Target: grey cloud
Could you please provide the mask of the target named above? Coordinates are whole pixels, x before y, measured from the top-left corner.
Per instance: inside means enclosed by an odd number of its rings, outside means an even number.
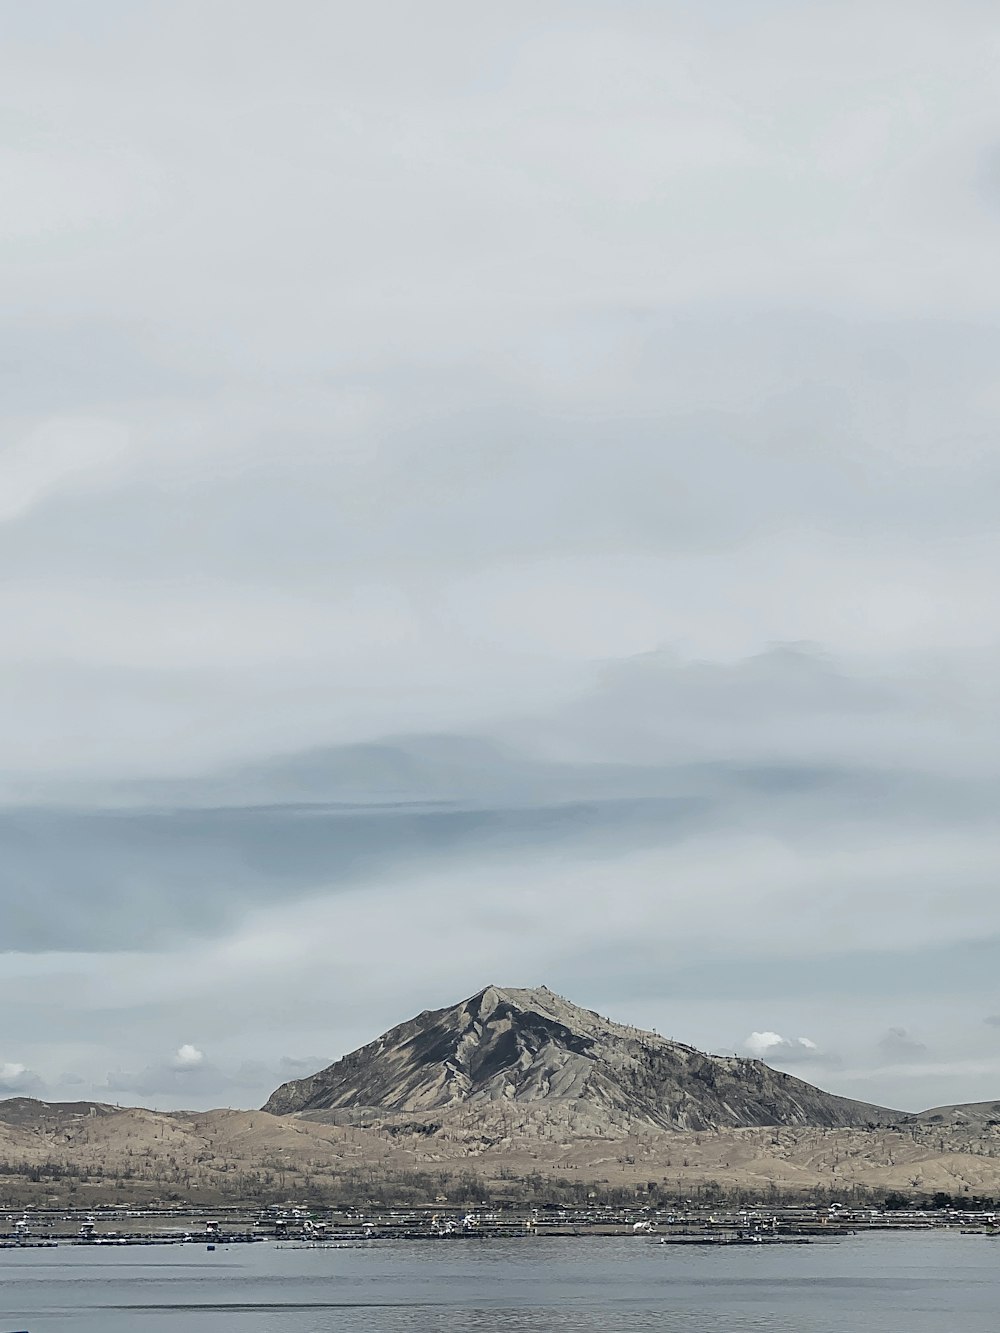
[[[995,1015],[990,1015],[983,1019],[984,1023],[992,1027],[1000,1027],[1000,1015],[993,1014]]]
[[[891,1064],[917,1060],[926,1056],[928,1047],[914,1038],[902,1027],[891,1027],[878,1042],[878,1048],[881,1056],[885,1062]]]
[[[799,1006],[813,999],[828,1009],[847,992],[866,1003],[911,990],[914,976],[934,976],[947,995],[978,999],[991,982],[1000,961],[1000,940],[973,940],[908,948],[829,949],[820,934],[802,938],[794,957],[763,949],[744,956],[721,947],[719,941],[704,940],[696,958],[665,955],[661,941],[635,941],[625,945],[596,944],[584,951],[563,953],[554,961],[563,993],[576,994],[585,988],[596,994],[605,1011],[625,1002],[639,1011],[657,1004],[669,1008],[678,1002],[706,1005],[714,1000],[745,1003],[774,1001],[779,993],[783,1003]]]
[[[169,1064],[144,1066],[141,1070],[133,1071],[121,1069],[109,1071],[103,1083],[99,1087],[100,1093],[107,1096],[123,1094],[148,1098],[158,1098],[163,1094],[176,1095],[183,1099],[202,1101],[205,1091],[215,1091],[217,1072],[211,1068],[206,1070],[203,1078],[195,1078],[183,1075]]]
[[[750,829],[794,843],[806,841],[826,821],[893,828],[897,838],[932,819],[946,838],[954,827],[973,829],[988,817],[988,795],[979,789],[963,808],[963,788],[909,780],[907,776],[745,763],[656,769],[523,764],[524,782],[510,781],[518,766],[482,767],[459,799],[460,786],[442,778],[435,798],[421,802],[391,799],[403,772],[411,792],[437,777],[406,769],[404,751],[377,751],[378,764],[359,766],[358,795],[371,794],[383,761],[385,803],[364,806],[325,801],[262,805],[73,810],[33,807],[0,811],[0,825],[7,851],[0,915],[7,946],[22,949],[146,949],[225,932],[247,912],[280,900],[290,903],[425,874],[527,855],[620,856],[646,848],[690,847]],[[326,782],[323,764],[310,755],[301,769],[278,770],[276,784]],[[343,768],[335,763],[329,780],[343,783]],[[259,791],[259,773],[251,773],[247,784]]]
[[[808,759],[821,770],[820,755],[832,771],[841,765],[867,770],[871,783],[890,786],[905,774],[915,798],[920,784],[936,771],[945,782],[950,772],[963,790],[961,802],[977,799],[965,776],[973,766],[991,775],[995,766],[990,752],[1000,719],[990,687],[980,676],[982,663],[953,661],[945,668],[932,657],[917,657],[889,673],[873,661],[845,661],[810,644],[776,644],[761,653],[722,662],[685,660],[669,649],[641,654],[609,664],[594,695],[542,723],[541,735],[554,750],[561,742],[603,757],[651,763],[665,754],[686,753],[707,762],[717,755],[730,767],[745,753],[759,771],[767,754],[779,776],[785,759],[791,769]],[[969,720],[975,715],[982,732],[970,736]]]
[[[430,809],[422,807],[339,809],[335,807],[248,807],[230,810],[183,810],[116,813],[37,810],[7,811],[1,820],[11,852],[5,871],[8,891],[0,901],[0,916],[9,946],[21,949],[141,949],[220,932],[251,908],[341,891],[405,868],[410,875],[422,867],[452,864],[474,856],[501,858],[513,849],[595,845],[640,846],[685,837],[704,824],[701,800],[681,797],[563,804],[544,807]]]
[[[37,1073],[19,1062],[5,1061],[0,1064],[0,1089],[6,1096],[37,1096],[44,1095],[45,1083]]]
[[[0,430],[0,695],[1,991],[30,1041],[22,1059],[45,1080],[120,1067],[121,1092],[170,1100],[261,1097],[287,1049],[330,1050],[435,999],[445,1002],[503,968],[686,1026],[709,1046],[746,1031],[748,1002],[781,1034],[811,1031],[846,1062],[829,1076],[929,1088],[910,1035],[891,1035],[873,1075],[871,1026],[903,1022],[971,1061],[997,950],[998,659],[994,138],[982,115],[994,96],[989,6],[829,11],[780,3],[606,7],[557,2],[543,25],[529,7],[442,4],[433,20],[407,6],[268,5],[70,4],[13,7],[0,63],[7,101]],[[328,965],[348,917],[361,938],[379,939],[380,969]],[[205,1060],[176,1067],[179,1031],[204,1032]],[[845,1028],[837,978],[873,1015]],[[258,1049],[239,1046],[248,1013],[267,1035]],[[993,1075],[986,1059],[960,1076],[979,1093]],[[296,989],[305,977],[321,1011],[304,1014]]]
[[[902,382],[872,380],[867,408],[857,385],[867,375],[865,354],[845,352],[869,336],[863,327],[839,327],[815,315],[796,322],[748,314],[735,335],[714,321],[642,326],[647,349],[619,392],[656,395],[632,418],[564,420],[564,395],[509,379],[386,376],[373,385],[369,376],[284,397],[280,392],[240,407],[207,398],[199,381],[180,386],[185,406],[173,431],[204,437],[205,467],[187,472],[167,464],[170,433],[158,444],[156,425],[163,404],[154,398],[145,412],[123,403],[120,418],[152,468],[130,468],[114,488],[82,502],[69,496],[14,532],[0,531],[0,552],[16,547],[24,575],[79,576],[81,568],[107,576],[127,553],[138,575],[327,583],[332,572],[357,567],[412,582],[418,570],[452,573],[456,559],[469,571],[517,555],[521,561],[556,556],[701,553],[719,542],[751,542],[808,514],[878,561],[888,532],[919,542],[926,532],[991,532],[987,490],[996,480],[996,461],[977,440],[990,429],[990,418],[970,419],[971,404],[983,395],[998,348],[995,330],[931,329],[916,347],[909,326],[871,345],[868,361],[892,352],[906,368]],[[956,420],[969,439],[963,468],[950,472],[937,463],[900,472],[881,437],[888,391],[898,417],[943,418],[926,447],[955,449]],[[717,399],[734,363],[751,383],[754,362],[760,378],[778,380],[775,395],[747,411],[720,411]],[[800,349],[829,369],[830,385],[803,384],[791,356]],[[691,392],[692,365],[706,381],[699,400],[687,407],[676,400]],[[107,398],[80,395],[75,410],[108,412]],[[591,338],[586,321],[557,335],[570,343]],[[884,451],[872,476],[868,450]],[[830,393],[850,407],[831,414]],[[88,357],[101,337],[80,339]],[[943,392],[955,401],[946,414],[938,401]],[[50,377],[39,367],[39,393]],[[138,377],[136,390],[158,371]],[[271,436],[281,429],[280,452]]]
[[[32,324],[0,320],[0,380],[6,412],[47,417],[65,412],[102,413],[113,402],[117,411],[143,400],[161,401],[174,394],[197,395],[206,387],[205,376],[193,370],[180,373],[156,357],[141,326],[119,326],[102,322],[99,317],[89,316],[75,326],[46,323]]]
[[[6,849],[0,919],[8,946],[23,949],[147,949],[221,933],[279,897],[288,904],[468,865],[496,863],[518,855],[622,856],[640,849],[709,845],[714,836],[752,832],[804,850],[828,828],[847,827],[902,843],[915,836],[983,841],[983,869],[965,887],[986,901],[997,779],[993,772],[957,770],[944,742],[969,759],[969,748],[960,734],[949,737],[949,703],[920,681],[897,684],[802,647],[786,646],[729,665],[678,662],[671,654],[652,654],[610,667],[601,686],[571,708],[534,720],[495,723],[496,736],[418,735],[362,744],[316,748],[182,778],[39,783],[26,805],[0,808],[0,830]]]
[[[179,1063],[176,1057],[167,1058],[132,1071],[121,1069],[108,1072],[103,1082],[93,1088],[93,1096],[140,1098],[166,1109],[216,1103],[258,1105],[283,1081],[306,1076],[326,1066],[330,1060],[284,1056],[275,1061],[255,1060],[225,1063],[204,1058],[196,1062]]]

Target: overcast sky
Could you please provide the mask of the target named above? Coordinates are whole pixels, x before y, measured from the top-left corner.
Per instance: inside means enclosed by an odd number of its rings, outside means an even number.
[[[258,1104],[283,1079],[312,1071],[402,1019],[494,984],[547,986],[587,1006],[711,1050],[756,1054],[835,1091],[907,1109],[1000,1096],[1000,452],[1000,93],[1000,25],[995,4],[787,0],[630,3],[324,3],[320,0],[0,0],[0,853],[0,1092],[190,1107]]]

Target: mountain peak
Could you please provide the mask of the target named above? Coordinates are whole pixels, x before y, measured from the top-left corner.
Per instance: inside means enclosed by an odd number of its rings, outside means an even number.
[[[661,1036],[613,1022],[554,993],[546,987],[508,988],[491,985],[453,1006],[420,1014],[313,1076],[283,1084],[263,1107],[272,1113],[323,1116],[344,1111],[376,1114],[446,1110],[483,1102],[544,1103],[547,1108],[586,1108],[588,1122],[640,1123],[661,1128],[702,1129],[770,1124],[861,1125],[896,1120],[896,1113],[828,1094],[756,1061],[711,1056]]]
[[[481,1009],[485,1008],[491,1011],[499,1004],[504,1004],[512,1008],[526,1012],[537,1010],[551,1011],[553,1007],[553,1002],[561,999],[544,985],[529,988],[501,987],[491,983],[469,999],[463,1002],[467,1006],[478,1004]]]

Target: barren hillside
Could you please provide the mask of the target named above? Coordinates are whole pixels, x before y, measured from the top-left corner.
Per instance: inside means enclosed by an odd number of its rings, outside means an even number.
[[[754,1127],[716,1131],[661,1130],[652,1126],[619,1127],[595,1136],[543,1105],[472,1104],[441,1113],[392,1112],[363,1126],[317,1122],[307,1118],[228,1110],[169,1114],[83,1103],[66,1108],[19,1099],[12,1116],[9,1103],[0,1103],[0,1205],[130,1203],[154,1200],[194,1203],[268,1202],[298,1198],[320,1203],[384,1198],[431,1202],[441,1193],[446,1197],[543,1198],[551,1191],[656,1191],[665,1198],[690,1196],[701,1189],[739,1190],[757,1197],[822,1190],[848,1196],[857,1191],[1000,1196],[1000,1128],[911,1124],[893,1128]]]
[[[898,1112],[835,1096],[753,1060],[712,1056],[654,1033],[621,1025],[563,999],[547,989],[504,989],[490,986],[455,1006],[423,1013],[311,1077],[284,1084],[263,1108],[273,1113],[318,1116],[341,1111],[420,1112],[489,1103],[544,1106],[577,1132],[600,1133],[625,1125],[643,1125],[665,1129],[713,1129],[768,1125],[859,1126],[891,1123],[901,1118]]]

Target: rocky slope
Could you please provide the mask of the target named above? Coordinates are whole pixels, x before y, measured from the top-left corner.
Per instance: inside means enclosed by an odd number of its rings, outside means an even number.
[[[929,1125],[996,1127],[1000,1125],[1000,1100],[975,1103],[966,1103],[932,1108],[909,1118],[913,1121]]]
[[[901,1113],[831,1095],[755,1060],[711,1056],[653,1033],[620,1025],[564,1000],[547,989],[503,989],[491,986],[453,1007],[423,1013],[311,1077],[287,1083],[274,1092],[263,1109],[272,1114],[334,1120],[344,1113],[464,1113],[483,1103],[543,1111],[548,1124],[558,1118],[586,1133],[599,1134],[606,1128],[637,1125],[676,1130],[708,1130],[770,1125],[840,1127],[885,1125],[903,1119]]]

